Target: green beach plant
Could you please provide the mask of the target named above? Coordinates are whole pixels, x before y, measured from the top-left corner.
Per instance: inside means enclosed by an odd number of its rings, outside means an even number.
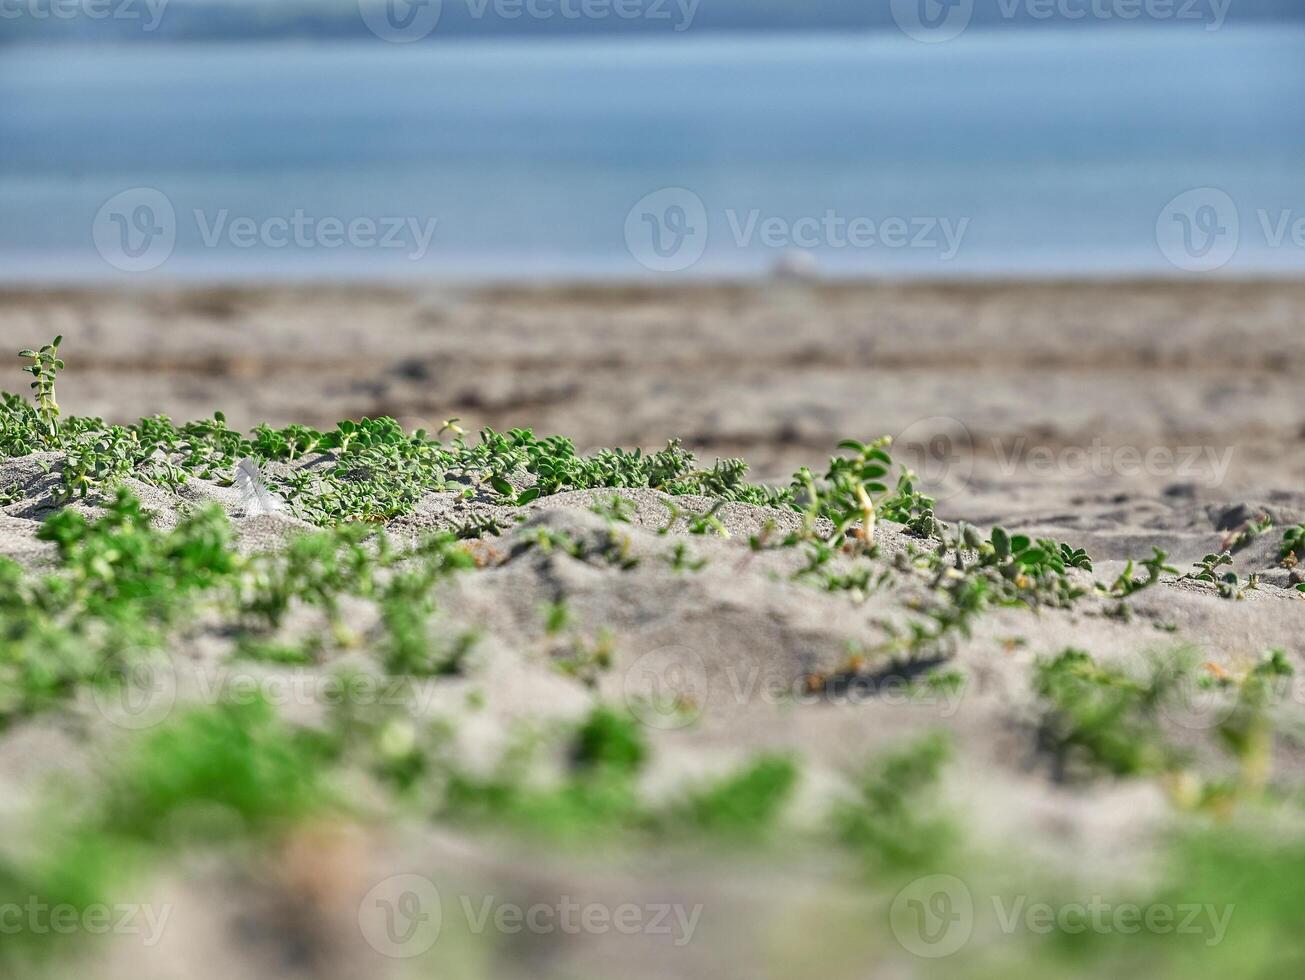
[[[51,435],[57,435],[58,421],[60,411],[55,394],[55,384],[58,372],[65,367],[64,363],[58,356],[58,349],[62,341],[62,336],[57,336],[49,343],[36,350],[25,349],[19,352],[20,357],[30,359],[33,363],[23,370],[32,375],[34,379],[30,386],[35,394],[34,398],[39,416]]]

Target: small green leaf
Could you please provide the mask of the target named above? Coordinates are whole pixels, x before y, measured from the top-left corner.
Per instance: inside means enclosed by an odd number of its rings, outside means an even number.
[[[1017,557],[1020,563],[1026,567],[1035,567],[1040,565],[1047,560],[1047,553],[1040,548],[1034,547],[1018,553]]]

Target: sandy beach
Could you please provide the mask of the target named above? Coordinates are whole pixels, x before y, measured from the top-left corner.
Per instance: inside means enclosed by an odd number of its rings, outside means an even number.
[[[976,851],[1009,853],[1083,889],[1147,887],[1183,787],[1162,780],[1070,779],[1046,755],[1030,670],[1069,647],[1129,671],[1181,656],[1236,677],[1275,647],[1302,671],[1300,573],[1279,560],[1283,529],[1305,520],[1305,283],[1185,282],[930,284],[773,283],[688,286],[282,287],[0,290],[0,350],[18,350],[62,333],[61,409],[123,423],[160,413],[179,421],[223,412],[235,429],[385,416],[433,432],[455,417],[471,436],[482,426],[569,435],[581,452],[608,445],[655,450],[677,437],[708,466],[717,455],[746,457],[754,480],[784,486],[800,465],[820,473],[841,439],[894,435],[894,457],[916,469],[942,520],[1066,542],[1091,554],[1093,568],[1066,572],[1085,595],[1064,607],[992,608],[926,668],[960,672],[960,687],[914,688],[916,666],[856,662],[929,603],[929,580],[908,569],[930,547],[899,524],[878,524],[876,566],[899,576],[875,589],[819,588],[803,578],[801,549],[748,547],[802,530],[794,510],[683,496],[677,521],[653,489],[621,490],[630,510],[618,523],[603,515],[612,491],[570,490],[513,507],[485,496],[432,493],[386,527],[399,540],[492,517],[496,530],[474,544],[478,569],[441,584],[436,604],[441,634],[478,633],[476,650],[461,676],[431,679],[420,717],[450,720],[465,764],[488,772],[519,733],[575,723],[597,701],[634,705],[673,668],[696,686],[691,719],[644,718],[653,760],[639,778],[650,799],[674,799],[682,786],[718,776],[763,751],[800,759],[793,825],[812,826],[858,760],[940,729],[954,745],[940,808],[957,815]],[[931,977],[935,963],[882,926],[894,892],[863,891],[840,860],[795,844],[752,852],[558,850],[459,828],[363,819],[356,825],[302,826],[268,866],[187,857],[144,878],[143,893],[176,907],[163,941],[147,950],[121,939],[103,950],[97,977],[167,977],[203,949],[217,977],[303,976],[331,980],[361,976],[806,976]],[[0,795],[15,813],[52,774],[90,772],[124,733],[89,695],[58,712],[21,719],[0,733]],[[557,896],[702,910],[694,933],[584,936],[481,935],[463,921],[467,895],[551,904]],[[377,880],[438,867],[445,921],[439,973],[419,973],[426,959],[381,958],[356,910]],[[35,538],[62,463],[50,453],[0,462],[0,487],[17,490],[0,512],[0,552],[35,570],[53,561],[53,545]],[[273,546],[308,525],[291,514],[249,517],[229,481],[193,479],[176,492],[126,479],[165,529],[207,501],[223,505],[246,552]],[[1159,548],[1179,571],[1228,546],[1240,580],[1259,579],[1235,602],[1210,584],[1170,575],[1124,604],[1109,585]],[[197,702],[234,650],[232,634],[202,622],[176,642],[175,702]],[[1158,723],[1202,773],[1231,773],[1211,737],[1213,722],[1190,706]],[[306,669],[259,665],[259,676],[319,677],[370,652],[378,614],[360,604],[345,617],[354,639]],[[1294,703],[1287,702],[1270,778],[1281,792],[1296,792],[1305,763]],[[613,658],[588,687],[556,670],[560,637]],[[927,868],[1009,890],[1020,864]],[[288,620],[292,638],[321,627],[321,611],[304,607]],[[309,457],[266,466],[273,481],[324,464]],[[1001,937],[976,935],[973,948],[1001,963]],[[545,612],[564,602],[572,623],[559,634]],[[714,515],[719,533],[691,534],[696,513]],[[860,558],[840,552],[829,567],[853,573]],[[321,706],[295,703],[285,713],[312,721]],[[1267,515],[1273,532],[1235,538]],[[541,540],[586,543],[550,553]],[[16,361],[3,389],[21,390]],[[70,505],[95,515],[102,499]]]
[[[526,425],[571,435],[579,445],[655,445],[675,436],[707,455],[746,452],[768,476],[786,476],[796,463],[811,462],[848,433],[900,432],[923,419],[952,416],[968,428],[982,458],[1017,450],[1021,436],[1053,447],[1205,444],[1237,450],[1229,476],[1234,482],[1291,470],[1303,418],[1295,398],[1305,287],[1295,282],[1148,282],[864,285],[850,284],[420,288],[332,285],[288,287],[0,290],[0,339],[11,346],[60,331],[78,351],[79,382],[68,409],[122,421],[161,411],[178,418],[207,415],[219,404],[238,428],[261,422],[329,425],[340,417],[384,414],[426,426],[459,415],[468,427]]]

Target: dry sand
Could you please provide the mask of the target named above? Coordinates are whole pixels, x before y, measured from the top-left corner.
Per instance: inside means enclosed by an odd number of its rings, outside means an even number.
[[[62,332],[68,367],[60,395],[65,411],[122,420],[159,412],[183,419],[222,409],[235,426],[388,414],[411,426],[523,426],[570,435],[580,446],[656,446],[677,435],[702,455],[745,455],[760,478],[782,479],[798,465],[821,466],[839,439],[890,434],[941,497],[940,516],[1051,536],[1088,549],[1098,566],[1081,580],[1111,581],[1126,560],[1162,547],[1184,569],[1261,511],[1283,524],[1304,521],[1305,284],[1196,282],[1108,284],[718,286],[452,289],[292,288],[0,293],[0,349],[21,348]],[[638,491],[635,523],[619,531],[638,568],[514,548],[514,540],[542,525],[599,541],[614,532],[588,508],[601,494],[573,491],[537,503],[527,523],[490,542],[488,567],[451,582],[439,604],[450,628],[482,631],[469,676],[433,685],[426,710],[457,719],[466,758],[490,766],[515,726],[581,717],[591,695],[552,669],[541,608],[564,598],[584,634],[611,633],[617,663],[599,682],[602,697],[629,701],[673,665],[690,671],[702,694],[691,725],[652,718],[651,794],[729,769],[759,750],[795,751],[803,761],[798,813],[818,814],[851,764],[914,733],[941,728],[956,736],[947,798],[976,839],[994,847],[1019,840],[1026,856],[1106,881],[1145,874],[1154,838],[1171,813],[1159,789],[1146,783],[1059,785],[1035,750],[1027,669],[1035,657],[1077,646],[1108,662],[1138,663],[1182,645],[1231,670],[1278,646],[1303,673],[1305,605],[1277,558],[1278,531],[1238,555],[1237,571],[1264,575],[1260,589],[1233,603],[1194,583],[1167,583],[1138,597],[1129,623],[1105,616],[1106,601],[1089,597],[1070,611],[1001,610],[984,616],[955,653],[966,686],[925,701],[874,693],[840,699],[801,697],[805,676],[837,670],[852,645],[873,646],[910,594],[895,588],[859,603],[790,580],[800,554],[749,551],[747,534],[791,515],[731,504],[720,513],[731,537],[680,537],[707,566],[690,574],[672,572],[660,494]],[[116,943],[96,976],[168,977],[199,950],[223,978],[401,976],[915,976],[929,967],[862,923],[884,912],[850,885],[842,868],[769,858],[763,863],[521,854],[507,844],[417,829],[310,841],[305,848],[338,871],[323,900],[304,911],[294,864],[272,876],[203,865],[174,868],[151,887],[176,905],[175,921],[155,949]],[[650,935],[466,937],[456,895],[516,899],[704,903],[697,936],[683,947]],[[373,882],[402,871],[439,877],[448,927],[435,968],[376,960],[358,940],[357,903]],[[0,798],[17,807],[47,771],[87,764],[82,728],[114,730],[94,704],[83,704],[66,719],[35,719],[0,736]],[[33,537],[43,492],[41,469],[23,460],[0,464],[0,486],[22,483],[25,499],[0,509],[0,552],[39,565],[46,551]],[[178,655],[181,700],[223,661],[222,638],[202,635]],[[223,501],[250,543],[288,531],[290,518],[243,519],[231,492],[198,483],[187,495]],[[454,503],[435,494],[390,529],[401,535],[448,524]],[[1305,772],[1305,752],[1284,746],[1275,771],[1291,785]],[[137,486],[164,522],[185,502]],[[886,556],[906,546],[895,528],[879,532]]]

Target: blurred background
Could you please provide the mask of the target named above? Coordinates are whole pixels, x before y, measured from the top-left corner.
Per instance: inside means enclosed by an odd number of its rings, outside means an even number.
[[[160,412],[182,421],[222,411],[236,429],[390,415],[409,430],[524,426],[596,446],[659,448],[676,437],[702,458],[745,457],[754,479],[786,485],[799,465],[822,470],[840,440],[888,435],[941,517],[1085,546],[1104,580],[1154,548],[1198,557],[1264,513],[1289,526],[1305,513],[1305,4],[1290,0],[0,0],[0,359],[63,334],[62,411],[125,423]],[[769,976],[914,977],[928,966],[878,939],[863,898],[805,888],[802,875],[843,874],[843,858],[814,868],[795,850],[779,873],[749,876],[695,860],[689,876],[655,856],[612,862],[574,891],[710,899],[712,935],[687,954],[525,935],[469,946],[484,976]],[[1058,853],[1088,872],[1150,864],[1136,834],[1160,796],[1044,792],[1012,735],[1028,722],[1005,677],[1045,643],[1141,652],[1178,626],[1224,657],[1298,638],[1297,603],[1233,603],[1183,592],[1204,611],[1157,600],[1129,635],[1113,615],[995,623],[974,648],[981,728],[962,728],[958,812],[1025,846],[1022,826],[1040,825]],[[276,864],[175,883],[179,920],[150,974],[131,955],[96,977],[202,976],[357,978],[358,902],[330,903],[372,864],[352,838],[309,831]],[[779,603],[768,565],[745,593],[739,563],[721,596],[670,585],[635,594],[584,573],[587,626],[633,618],[653,636],[749,664],[770,648],[808,664],[808,651],[851,650],[815,589]],[[689,768],[763,745],[798,744],[823,766],[898,732],[879,709],[800,713],[787,703],[666,757]],[[398,848],[386,872],[444,866],[451,923],[454,894],[551,895],[578,883],[569,852],[525,863],[496,841],[481,851],[443,834]],[[506,616],[505,649],[524,648],[515,631],[573,586],[542,564],[539,593],[516,577],[463,608]],[[33,786],[69,740],[26,728],[6,745],[12,785]],[[1294,893],[1274,883],[1238,916],[1291,936]],[[515,706],[566,705],[533,674],[502,671],[489,687]],[[1274,962],[1264,930],[1210,963]],[[1239,892],[1202,885],[1188,898],[1240,902]],[[1099,973],[1132,976],[1134,961],[1109,959]],[[27,390],[12,358],[0,389]],[[1038,869],[1047,855],[1035,844],[1020,868]]]
[[[939,277],[1288,272],[1303,267],[1293,231],[1305,148],[1305,7],[1287,0],[178,0],[0,0],[0,279],[19,282],[348,279],[473,280],[752,277],[780,268],[849,277]],[[1190,216],[1161,215],[1182,192],[1208,190],[1177,208]],[[1229,235],[1205,254],[1208,235]]]
[[[1305,406],[1298,395],[1305,323],[1305,7],[1282,0],[29,0],[0,0],[0,342],[16,349],[61,332],[78,375],[65,406],[122,422],[155,413],[202,418],[220,407],[238,427],[391,414],[409,428],[527,426],[572,437],[582,451],[607,444],[655,448],[676,437],[703,456],[745,456],[760,478],[785,482],[798,465],[819,466],[839,439],[893,434],[918,472],[962,479],[928,484],[949,516],[1005,518],[1022,479],[1032,512],[1130,488],[1148,494],[1189,487],[1243,494],[1305,475]],[[1158,446],[1219,464],[1033,473],[1021,467],[1030,452],[1144,452]]]

